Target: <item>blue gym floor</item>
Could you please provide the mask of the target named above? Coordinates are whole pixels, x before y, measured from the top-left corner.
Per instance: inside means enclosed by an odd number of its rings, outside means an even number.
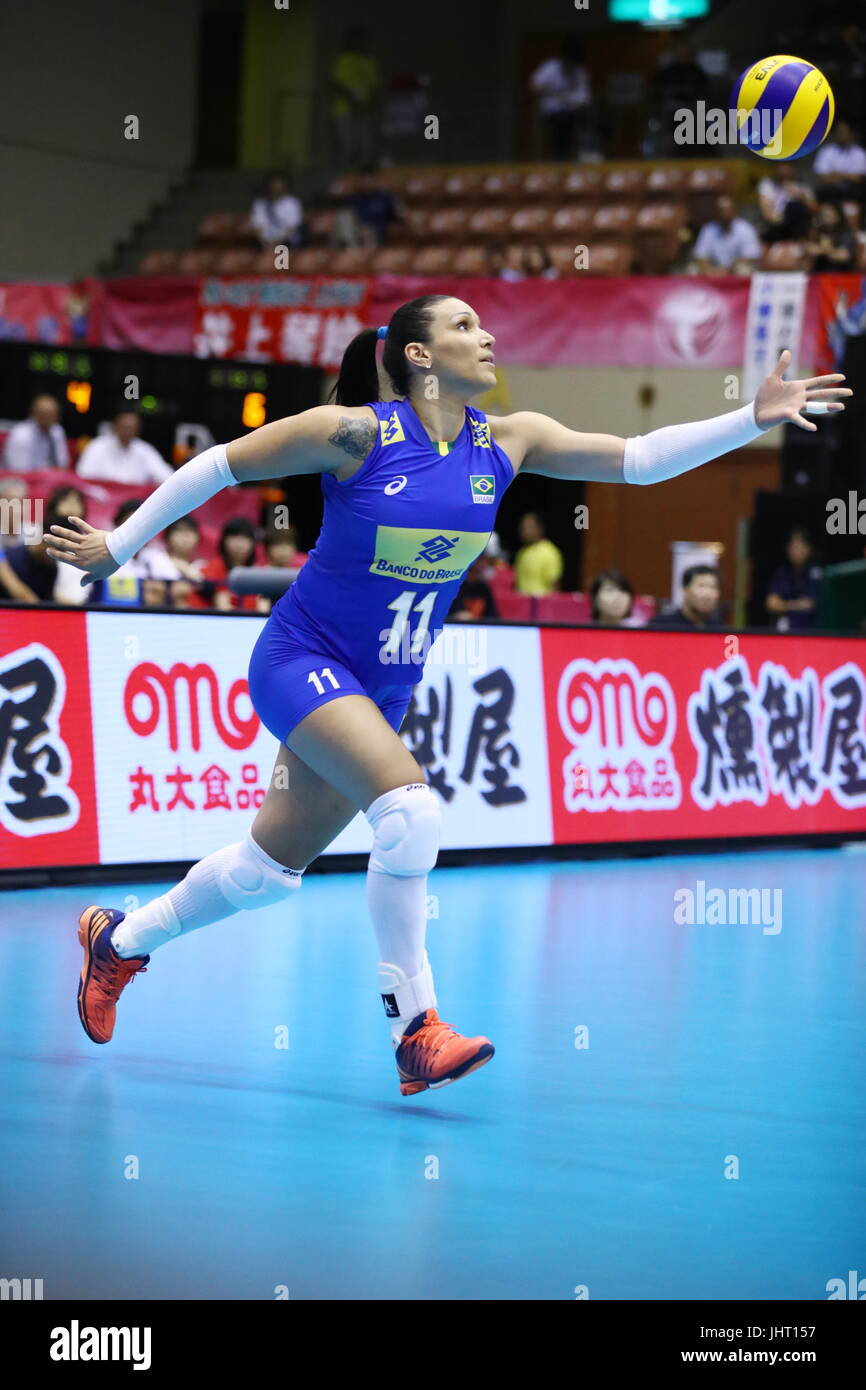
[[[374,975],[377,956],[360,874],[311,875],[286,907],[242,914],[165,946],[122,996],[114,1042],[100,1048],[87,1041],[76,1015],[77,913],[91,902],[123,907],[127,892],[148,900],[169,884],[0,893],[0,972],[6,997],[0,1018],[0,1277],[43,1278],[46,1299],[273,1299],[282,1285],[291,1299],[573,1299],[582,1285],[592,1299],[826,1299],[827,1280],[866,1274],[866,980],[864,938],[866,855],[854,849],[436,870],[429,885],[439,904],[427,938],[443,1017],[465,1033],[487,1033],[498,1051],[486,1068],[439,1092],[401,1099]],[[782,888],[783,926],[775,935],[756,925],[675,925],[673,894],[700,879],[710,887]],[[589,1048],[575,1048],[575,1028],[588,1028]],[[273,1045],[280,1027],[290,1030],[287,1050]]]

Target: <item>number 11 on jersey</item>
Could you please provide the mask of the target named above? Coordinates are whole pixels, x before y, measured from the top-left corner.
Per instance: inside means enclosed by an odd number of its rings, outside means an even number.
[[[382,655],[395,656],[400,652],[411,611],[421,615],[413,634],[409,646],[409,656],[416,657],[422,653],[425,645],[432,611],[436,596],[436,590],[432,589],[418,604],[413,604],[418,591],[405,590],[387,607],[395,612],[395,616],[382,650]]]

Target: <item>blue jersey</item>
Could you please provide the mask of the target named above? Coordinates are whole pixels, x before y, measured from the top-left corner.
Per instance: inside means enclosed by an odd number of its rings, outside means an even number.
[[[425,658],[442,625],[467,568],[487,547],[499,502],[514,475],[510,459],[495,443],[486,415],[467,406],[463,428],[451,447],[432,442],[412,406],[405,401],[370,403],[379,420],[379,438],[355,475],[343,482],[323,473],[324,517],[320,535],[295,583],[275,605],[272,614],[297,639],[340,659],[366,684],[415,684],[421,679]]]

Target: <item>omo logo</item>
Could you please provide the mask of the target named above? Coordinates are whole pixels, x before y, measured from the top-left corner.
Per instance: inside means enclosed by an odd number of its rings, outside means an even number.
[[[169,747],[176,752],[179,747],[179,711],[178,686],[185,686],[190,743],[194,752],[201,749],[201,724],[199,706],[199,689],[204,685],[213,725],[222,742],[234,750],[246,749],[255,741],[259,728],[259,720],[254,711],[247,716],[238,711],[238,702],[244,699],[249,703],[249,691],[246,679],[237,679],[230,685],[225,702],[224,719],[218,679],[212,667],[202,661],[192,666],[177,661],[167,672],[152,662],[142,662],[132,671],[124,689],[124,709],[130,728],[142,737],[151,735],[160,723],[164,711],[168,724]]]
[[[672,744],[676,729],[676,702],[668,679],[656,671],[644,675],[629,659],[591,661],[579,658],[567,663],[560,676],[557,694],[558,725],[573,748],[563,761],[563,801],[569,811],[669,809],[681,803],[681,781],[675,765]]]

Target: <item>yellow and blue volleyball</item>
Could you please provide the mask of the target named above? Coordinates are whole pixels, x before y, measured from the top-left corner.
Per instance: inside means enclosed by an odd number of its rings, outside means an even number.
[[[811,154],[825,139],[833,123],[835,108],[833,93],[825,76],[811,62],[789,55],[775,55],[755,63],[743,72],[733,88],[731,105],[737,112],[737,124],[740,142],[764,159],[790,160]]]

